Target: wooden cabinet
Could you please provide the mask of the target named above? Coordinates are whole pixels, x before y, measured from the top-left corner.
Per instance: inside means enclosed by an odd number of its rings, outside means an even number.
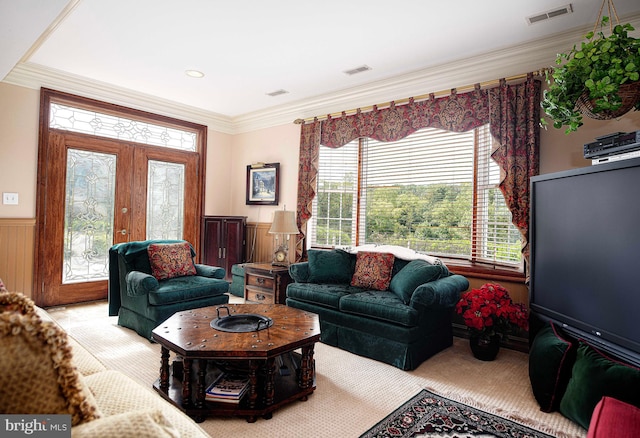
[[[246,223],[246,216],[205,216],[203,222],[202,255],[201,262],[208,265],[221,267],[226,270],[226,280],[231,281],[232,275],[231,268],[234,264],[238,264],[244,262],[244,254]]]
[[[273,266],[267,263],[244,264],[245,274],[245,301],[248,302],[268,304],[285,304],[287,285],[292,281],[287,267],[277,266]]]

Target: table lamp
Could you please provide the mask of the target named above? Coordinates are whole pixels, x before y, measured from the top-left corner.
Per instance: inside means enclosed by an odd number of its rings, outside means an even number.
[[[268,233],[275,234],[275,249],[272,265],[277,266],[289,266],[288,251],[288,244],[289,236],[298,234],[299,232],[296,222],[295,212],[284,209],[275,211],[273,221]],[[279,235],[286,235],[286,239],[282,238],[282,242],[279,244]]]

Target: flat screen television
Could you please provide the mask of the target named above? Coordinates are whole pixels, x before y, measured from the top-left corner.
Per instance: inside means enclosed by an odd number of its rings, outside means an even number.
[[[640,157],[533,177],[531,181],[530,262],[530,307],[533,315],[554,322],[576,337],[583,338],[601,349],[640,367]]]

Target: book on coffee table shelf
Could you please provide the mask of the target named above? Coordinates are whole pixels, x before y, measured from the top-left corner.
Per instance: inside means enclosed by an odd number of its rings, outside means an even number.
[[[232,403],[238,403],[249,387],[249,377],[245,375],[237,374],[221,373],[206,390],[205,395],[205,399],[210,401]]]

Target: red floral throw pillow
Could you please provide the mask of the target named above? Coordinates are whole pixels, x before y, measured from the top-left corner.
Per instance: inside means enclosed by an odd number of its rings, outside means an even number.
[[[188,242],[183,243],[163,244],[150,244],[148,247],[148,254],[153,276],[159,280],[164,280],[176,277],[194,275],[196,274],[196,269],[191,254],[191,248]]]
[[[361,287],[376,290],[387,290],[390,284],[394,262],[394,255],[390,253],[368,252],[357,252],[355,270],[351,282],[351,286]]]

